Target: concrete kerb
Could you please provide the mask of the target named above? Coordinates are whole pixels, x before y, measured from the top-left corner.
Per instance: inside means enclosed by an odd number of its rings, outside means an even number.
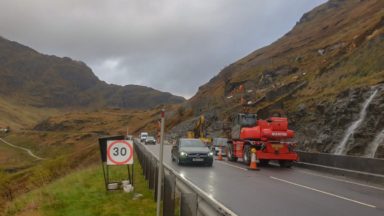
[[[320,171],[349,177],[360,180],[377,184],[384,185],[384,159],[371,158],[359,157],[358,156],[336,155],[324,153],[313,153],[309,152],[297,151],[299,155],[300,161],[295,163],[296,166]]]
[[[377,184],[384,186],[384,175],[374,174],[364,172],[345,169],[340,168],[321,165],[303,162],[296,162],[294,165],[298,167],[307,168],[313,170],[317,170],[322,172],[349,177],[358,180],[362,180],[366,182]]]
[[[332,167],[335,167],[343,169],[363,172],[375,174],[384,175],[384,159],[372,158],[363,157],[347,155],[337,155],[326,153],[315,153],[309,152],[297,151],[298,155],[299,153],[300,162],[315,164]]]

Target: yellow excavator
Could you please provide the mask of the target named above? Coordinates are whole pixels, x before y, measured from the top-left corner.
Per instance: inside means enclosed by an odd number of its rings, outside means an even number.
[[[212,141],[212,138],[207,137],[206,127],[206,123],[204,115],[200,115],[200,116],[197,121],[196,121],[194,126],[193,131],[188,131],[187,133],[187,137],[190,138],[198,138],[208,145],[211,145]]]

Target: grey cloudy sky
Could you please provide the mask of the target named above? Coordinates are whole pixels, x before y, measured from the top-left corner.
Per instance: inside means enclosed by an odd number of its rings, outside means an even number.
[[[60,56],[68,56],[74,59],[83,61],[88,64],[99,78],[107,82],[121,85],[132,84],[144,85],[186,97],[193,96],[200,85],[204,84],[226,66],[253,51],[274,41],[290,30],[303,14],[327,0],[53,0],[0,0],[0,35],[6,38],[29,46],[42,53]]]

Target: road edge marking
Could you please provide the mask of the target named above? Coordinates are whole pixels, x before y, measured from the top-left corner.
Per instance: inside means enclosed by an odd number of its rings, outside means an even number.
[[[338,195],[324,191],[310,187],[296,183],[286,180],[278,178],[271,176],[270,177],[270,178],[275,180],[283,182],[300,187],[317,192],[330,196],[334,197],[348,201],[352,202],[365,206],[372,208],[376,208],[376,206],[369,204],[358,201],[351,199]]]
[[[234,165],[228,163],[223,161],[220,161],[216,160],[215,163],[218,162],[218,163],[226,165],[232,167],[243,170],[244,171],[248,171],[248,169]]]

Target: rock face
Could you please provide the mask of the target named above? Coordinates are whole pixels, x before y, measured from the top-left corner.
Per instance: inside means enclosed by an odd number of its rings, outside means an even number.
[[[384,129],[384,116],[382,112],[384,107],[384,84],[370,88],[360,88],[341,92],[334,101],[330,101],[318,102],[315,109],[311,110],[298,110],[290,114],[291,125],[297,132],[297,141],[301,144],[300,149],[315,151],[332,153],[344,137],[349,126],[359,119],[361,110],[364,103],[377,88],[378,91],[367,108],[367,112],[365,117],[356,129],[350,136],[346,143],[345,150],[347,154],[363,156],[365,152],[368,144],[374,140],[374,137]],[[308,121],[302,122],[302,112],[311,117],[312,121]],[[381,152],[384,145],[383,142],[377,153],[377,157],[384,157]]]
[[[290,127],[297,132],[296,138],[300,149],[312,151],[332,152],[342,139],[349,126],[358,118],[363,103],[371,94],[373,88],[379,88],[378,92],[367,109],[367,115],[347,141],[347,154],[363,155],[366,147],[383,128],[384,111],[383,91],[384,75],[384,16],[383,11],[384,1],[372,0],[352,0],[348,1],[336,0],[331,0],[305,14],[291,31],[272,44],[256,51],[225,68],[216,76],[200,88],[196,95],[189,100],[190,104],[194,111],[195,115],[215,113],[218,120],[209,123],[214,126],[218,121],[230,120],[247,105],[247,110],[258,114],[260,118],[267,118],[274,112],[284,113],[289,119]],[[377,151],[376,157],[383,157],[384,144],[381,144]]]
[[[142,86],[132,85],[123,86],[111,85],[99,80],[93,73],[89,67],[82,62],[75,61],[67,57],[61,58],[54,56],[49,56],[41,54],[30,48],[0,37],[0,97],[9,100],[23,102],[23,104],[38,107],[61,108],[70,108],[77,107],[90,108],[110,107],[133,108],[148,108],[163,104],[182,103],[185,99],[165,92],[161,92],[154,89]]]

